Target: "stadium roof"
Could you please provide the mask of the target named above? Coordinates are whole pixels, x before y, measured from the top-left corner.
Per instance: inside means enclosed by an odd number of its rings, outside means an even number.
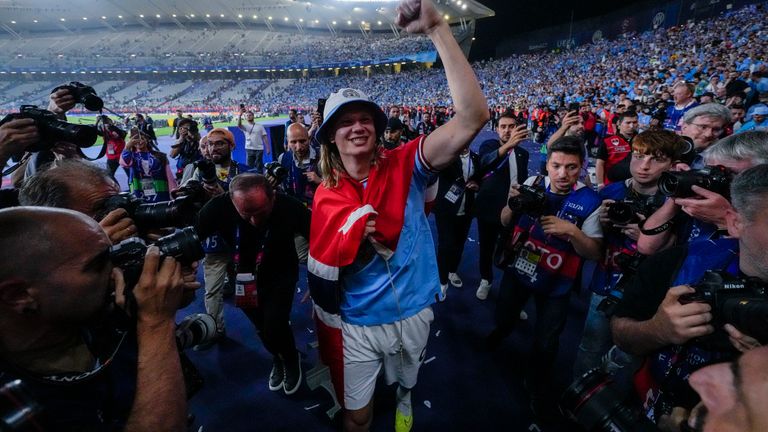
[[[107,30],[117,31],[134,27],[152,29],[169,25],[181,28],[217,27],[264,28],[277,31],[321,30],[333,32],[362,31],[393,31],[394,10],[398,0],[321,0],[305,1],[283,0],[187,0],[180,2],[173,0],[132,0],[128,1],[110,0],[0,0],[0,29],[16,39],[32,34],[60,32],[73,33],[88,30]],[[439,11],[450,23],[455,23],[493,16],[495,12],[474,0],[436,0]]]

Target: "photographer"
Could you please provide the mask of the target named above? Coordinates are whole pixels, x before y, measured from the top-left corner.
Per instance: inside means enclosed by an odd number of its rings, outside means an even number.
[[[178,129],[178,139],[171,147],[169,155],[172,158],[176,158],[176,171],[175,175],[177,179],[180,179],[186,167],[202,158],[199,148],[200,138],[197,122],[191,119],[183,118],[176,122]]]
[[[679,197],[674,194],[655,212],[644,222],[643,229],[638,239],[638,251],[643,254],[650,255],[676,244],[711,238],[719,235],[725,228],[725,215],[727,210],[731,208],[726,191],[713,191],[694,184],[691,188],[693,196]],[[768,132],[760,131],[753,131],[730,136],[719,141],[702,152],[703,163],[708,167],[719,166],[724,167],[724,176],[729,177],[757,164],[768,163]],[[703,177],[711,178],[713,173],[721,173],[718,168]],[[724,187],[727,179],[717,182],[720,188]]]
[[[125,142],[126,132],[115,125],[111,118],[105,115],[100,115],[97,121],[97,131],[99,135],[103,137],[104,143],[106,146],[107,168],[110,174],[113,178],[117,169],[120,165],[119,160],[126,144]],[[129,169],[124,167],[125,172],[127,177],[131,177]]]
[[[170,191],[177,188],[176,179],[171,171],[168,160],[167,155],[157,149],[151,137],[142,132],[137,128],[132,128],[130,132],[130,138],[120,157],[120,165],[129,169],[129,176],[128,180],[130,192],[146,202],[162,202],[171,200]]]
[[[309,143],[309,135],[307,129],[299,124],[293,124],[287,128],[287,136],[288,150],[280,155],[278,162],[284,168],[287,175],[282,179],[281,187],[284,192],[302,202],[311,209],[315,191],[322,180],[320,176],[318,164],[319,156]]]
[[[647,258],[639,268],[635,279],[628,286],[611,322],[612,334],[617,345],[627,352],[647,357],[645,365],[636,377],[635,386],[642,400],[647,416],[658,423],[666,422],[677,406],[689,411],[698,400],[688,384],[689,375],[707,364],[734,358],[738,353],[757,347],[760,343],[743,328],[739,329],[725,320],[722,305],[704,301],[704,297],[691,295],[703,289],[720,291],[720,296],[728,296],[721,286],[692,288],[708,270],[718,270],[737,279],[757,278],[757,284],[765,284],[768,279],[766,256],[768,224],[766,199],[768,199],[768,165],[759,165],[745,171],[736,178],[730,188],[733,206],[726,211],[726,226],[731,237],[723,237],[684,244]],[[746,322],[750,330],[763,330],[767,323],[758,319]],[[738,309],[728,314],[731,319],[741,320],[745,310]],[[758,308],[765,299],[752,301]]]
[[[118,185],[107,172],[91,163],[76,159],[67,159],[56,162],[46,169],[25,181],[19,193],[20,204],[26,206],[39,206],[63,208],[79,211],[97,220],[114,245],[137,234],[137,228],[125,209],[120,208],[107,212],[104,206],[106,200],[120,192]]]
[[[229,189],[229,185],[233,178],[239,174],[248,171],[248,167],[232,160],[231,153],[235,146],[233,134],[228,130],[223,128],[215,128],[201,140],[201,152],[206,158],[194,163],[195,168],[190,179],[201,185],[209,199],[223,194]],[[203,238],[203,247],[206,254],[203,267],[205,284],[205,304],[206,312],[215,318],[217,325],[217,337],[207,344],[195,348],[199,350],[210,348],[215,342],[224,338],[226,333],[223,310],[223,293],[231,261],[231,250],[219,235],[213,235],[207,238]],[[234,274],[229,274],[230,283],[234,284]],[[194,187],[189,181],[182,186]]]
[[[273,356],[273,366],[269,380],[269,390],[276,391],[283,389],[286,394],[293,394],[299,389],[302,376],[299,353],[296,349],[293,334],[289,324],[290,313],[298,279],[298,258],[294,244],[294,235],[299,234],[305,238],[309,237],[310,214],[308,209],[298,201],[285,195],[276,194],[263,176],[255,173],[244,173],[235,177],[229,185],[229,193],[217,196],[209,201],[199,213],[197,231],[200,238],[207,238],[217,233],[228,245],[236,269],[238,289],[236,293],[236,303],[254,324],[265,347]]]
[[[495,327],[487,339],[489,348],[496,348],[515,326],[518,315],[529,298],[534,295],[537,311],[533,348],[525,380],[531,399],[531,408],[539,419],[547,419],[553,405],[547,392],[548,382],[558,351],[559,337],[565,326],[570,294],[576,283],[584,259],[596,260],[602,258],[602,230],[598,219],[600,202],[599,195],[578,181],[584,159],[582,140],[574,137],[565,137],[551,144],[548,154],[547,165],[548,177],[531,177],[521,186],[512,186],[509,191],[509,202],[501,211],[501,224],[513,228],[504,239],[508,260],[501,283],[495,317]]]
[[[107,324],[104,318],[114,306],[109,294],[114,285],[116,305],[123,305],[126,287],[121,272],[113,267],[109,259],[110,240],[97,223],[83,214],[68,210],[33,207],[20,207],[0,211],[0,248],[15,251],[0,261],[0,382],[22,379],[33,397],[44,408],[40,420],[44,430],[67,430],[184,431],[186,424],[186,407],[184,385],[174,334],[174,315],[181,301],[183,281],[180,265],[172,258],[161,259],[157,248],[149,247],[140,278],[132,290],[137,306],[135,330],[122,331]]]
[[[625,181],[613,183],[602,189],[599,194],[602,201],[600,209],[600,220],[603,230],[606,247],[604,258],[598,262],[591,284],[592,295],[584,330],[574,366],[574,376],[579,377],[591,369],[601,366],[601,360],[613,344],[610,333],[609,321],[610,317],[609,312],[598,308],[616,290],[623,277],[632,276],[632,268],[643,258],[637,252],[636,242],[639,235],[638,222],[657,209],[664,201],[664,196],[659,193],[657,183],[662,173],[670,169],[677,160],[685,146],[683,139],[669,131],[648,131],[640,134],[633,140],[631,159],[629,169],[633,177]]]
[[[46,150],[30,152],[22,159],[20,169],[14,172],[12,179],[14,186],[19,187],[24,179],[33,176],[39,168],[55,160],[80,157],[76,144],[57,140],[53,142],[45,142]],[[66,112],[73,108],[78,102],[73,90],[67,86],[59,86],[49,96],[49,104],[47,108],[58,120],[67,121]],[[37,140],[30,142],[29,136],[24,138],[24,131],[14,132],[14,144],[20,147],[23,142],[27,143],[26,149],[29,145],[40,141],[40,130],[37,126],[38,132]],[[17,148],[12,154],[18,154],[21,149]],[[27,119],[17,119],[10,122],[13,122]]]
[[[38,132],[34,119],[28,118],[11,120],[0,126],[0,168],[4,168],[13,155],[23,153],[29,146],[38,142],[40,138]]]

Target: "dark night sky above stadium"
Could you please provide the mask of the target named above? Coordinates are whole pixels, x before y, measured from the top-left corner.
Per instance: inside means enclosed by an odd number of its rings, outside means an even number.
[[[480,0],[478,1],[497,12],[495,17],[478,20],[478,25],[476,33],[476,40],[471,53],[471,59],[484,59],[494,55],[496,43],[500,40],[512,35],[569,22],[573,9],[574,21],[604,14],[632,4],[641,3],[654,3],[658,1],[622,0],[592,0],[582,1],[544,0]]]

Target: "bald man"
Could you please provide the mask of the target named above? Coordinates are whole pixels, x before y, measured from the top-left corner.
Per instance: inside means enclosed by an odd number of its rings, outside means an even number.
[[[322,181],[318,166],[319,156],[310,145],[310,139],[306,128],[297,122],[287,127],[287,138],[288,150],[279,156],[278,161],[288,174],[280,184],[282,191],[304,203],[307,207],[311,208],[315,190]]]
[[[109,258],[110,239],[99,224],[84,214],[70,210],[36,207],[19,207],[0,211],[0,249],[9,251],[0,262],[0,385],[19,378],[43,409],[39,420],[44,430],[150,430],[185,431],[186,405],[184,385],[174,334],[174,315],[182,299],[183,281],[180,264],[171,258],[161,259],[157,247],[149,247],[140,279],[133,288],[138,312],[134,333],[112,327],[105,318],[113,307],[112,286],[117,299],[122,299],[125,286],[121,271],[113,268]],[[130,362],[134,368],[123,369]]]

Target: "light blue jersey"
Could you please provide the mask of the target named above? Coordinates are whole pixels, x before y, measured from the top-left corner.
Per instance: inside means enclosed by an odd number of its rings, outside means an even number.
[[[393,256],[389,259],[389,273],[385,260],[378,254],[363,268],[352,274],[342,274],[343,300],[341,306],[341,316],[343,321],[353,324],[366,326],[392,323],[415,315],[423,309],[435,302],[435,296],[440,290],[434,242],[424,209],[426,188],[434,174],[421,164],[417,154],[406,205],[403,229]],[[390,272],[394,288],[390,281]]]

